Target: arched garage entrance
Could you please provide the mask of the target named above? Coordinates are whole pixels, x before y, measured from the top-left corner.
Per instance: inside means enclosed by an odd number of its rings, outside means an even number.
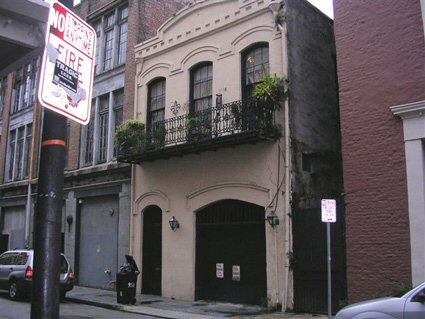
[[[260,304],[266,297],[266,266],[265,219],[264,208],[254,204],[236,200],[224,200],[212,204],[198,212],[196,216],[196,284],[195,299],[222,301],[249,304]]]

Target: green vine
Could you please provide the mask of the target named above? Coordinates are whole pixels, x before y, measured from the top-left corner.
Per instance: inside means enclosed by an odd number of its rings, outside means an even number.
[[[280,101],[287,96],[287,91],[285,88],[287,81],[282,78],[275,75],[273,76],[268,75],[264,77],[262,82],[258,84],[255,88],[254,94],[258,99],[263,101],[269,104],[272,104],[276,109],[281,107]]]
[[[145,124],[138,120],[134,119],[130,119],[117,126],[115,130],[115,140],[119,150],[120,154],[130,153],[134,154],[142,150],[145,146],[146,138]]]

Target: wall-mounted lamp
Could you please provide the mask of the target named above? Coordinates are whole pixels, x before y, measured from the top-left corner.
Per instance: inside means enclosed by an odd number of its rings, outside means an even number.
[[[269,215],[267,215],[266,219],[271,226],[272,227],[274,228],[276,225],[279,225],[279,218],[275,213],[274,211],[271,211]]]
[[[66,221],[68,225],[68,232],[70,232],[71,225],[73,224],[73,216],[71,215],[67,215],[66,220]]]
[[[175,217],[174,215],[169,221],[170,227],[173,231],[175,231],[180,228],[180,225],[178,221]]]
[[[216,96],[216,106],[221,106],[222,104],[222,95],[221,93],[217,93]]]

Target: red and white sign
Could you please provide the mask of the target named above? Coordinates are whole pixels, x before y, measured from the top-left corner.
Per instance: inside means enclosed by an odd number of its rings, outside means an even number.
[[[39,101],[43,106],[59,113],[82,124],[88,124],[90,117],[91,99],[93,82],[94,68],[94,57],[96,45],[96,34],[93,28],[63,5],[58,2],[54,2],[50,10],[49,23],[46,38],[46,45],[43,57],[38,95]]]

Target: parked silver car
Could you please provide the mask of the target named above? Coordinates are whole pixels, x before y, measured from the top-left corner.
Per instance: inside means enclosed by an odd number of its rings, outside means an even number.
[[[424,282],[400,297],[391,297],[375,299],[353,304],[346,307],[341,310],[336,314],[335,319],[425,319],[425,282]]]
[[[34,250],[13,250],[11,251],[7,251],[0,255],[0,289],[8,290],[10,299],[15,300],[25,295],[30,294],[33,274],[33,268]],[[64,298],[67,291],[73,290],[75,276],[65,255],[61,253],[60,266],[60,297]]]

